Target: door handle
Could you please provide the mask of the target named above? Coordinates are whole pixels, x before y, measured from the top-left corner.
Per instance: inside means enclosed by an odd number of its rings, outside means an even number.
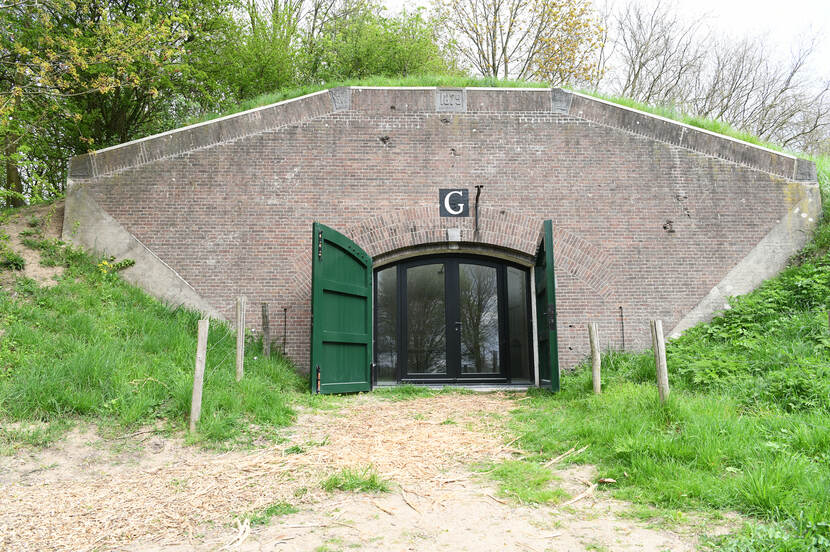
[[[455,324],[455,330],[458,332],[460,332],[462,327],[462,323],[460,321],[456,321]]]

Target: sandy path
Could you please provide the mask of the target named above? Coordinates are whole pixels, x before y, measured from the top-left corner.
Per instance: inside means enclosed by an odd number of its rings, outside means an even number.
[[[92,432],[76,431],[55,447],[0,459],[0,550],[129,550],[133,551],[282,550],[505,550],[528,551],[559,550],[695,550],[698,528],[689,528],[680,533],[646,527],[619,515],[628,506],[599,493],[564,509],[519,505],[497,497],[494,485],[468,469],[472,463],[516,456],[503,425],[510,410],[517,406],[515,395],[449,395],[396,402],[370,396],[353,397],[338,411],[303,413],[294,427],[285,429],[285,443],[265,449],[218,454],[183,446],[180,441],[142,432],[127,439],[102,439]],[[393,484],[393,492],[386,494],[325,493],[319,481],[343,467],[361,468],[370,465]],[[300,511],[241,532],[233,525],[234,519],[282,500],[296,506]],[[598,476],[588,466],[559,471],[559,485],[575,496]]]

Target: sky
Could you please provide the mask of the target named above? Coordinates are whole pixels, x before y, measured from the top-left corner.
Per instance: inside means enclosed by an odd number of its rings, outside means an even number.
[[[809,36],[815,34],[820,40],[817,51],[813,58],[813,67],[816,72],[830,79],[830,0],[675,0],[676,7],[691,18],[705,14],[710,25],[721,32],[737,37],[763,34],[785,54],[796,49]],[[385,0],[386,5],[393,11],[398,11],[403,7],[426,6],[429,2],[425,0]],[[643,0],[615,0],[614,4],[623,4],[629,1],[639,2]],[[595,0],[595,4],[599,4],[602,0]]]
[[[678,2],[678,7],[691,16],[704,13],[711,25],[722,32],[736,36],[765,34],[774,45],[786,52],[797,49],[806,39],[812,36],[818,37],[818,48],[813,60],[814,69],[830,78],[830,0],[687,0]]]

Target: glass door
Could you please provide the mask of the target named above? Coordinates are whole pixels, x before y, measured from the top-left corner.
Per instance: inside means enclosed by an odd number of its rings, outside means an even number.
[[[460,367],[458,377],[499,376],[501,372],[500,351],[498,269],[494,266],[464,263],[458,263],[458,311],[454,326],[460,337]]]
[[[432,263],[407,268],[405,273],[406,289],[405,313],[406,335],[406,362],[405,373],[410,377],[448,377],[446,346],[447,345],[446,306],[445,295],[446,267],[444,263]]]
[[[528,270],[495,260],[477,257],[441,257],[433,256],[409,260],[378,270],[375,275],[375,382],[381,385],[401,382],[424,383],[507,383],[512,378],[525,383],[531,371]]]

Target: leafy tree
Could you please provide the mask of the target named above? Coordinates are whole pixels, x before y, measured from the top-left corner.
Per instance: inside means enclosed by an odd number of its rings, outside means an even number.
[[[172,0],[161,2],[146,0],[99,1],[95,0],[56,0],[36,1],[23,0],[0,5],[0,135],[3,145],[2,159],[5,166],[2,182],[8,203],[20,204],[24,197],[61,193],[68,157],[95,147],[126,141],[144,133],[164,128],[183,111],[193,111],[195,101],[208,101],[211,91],[202,78],[204,71],[190,60],[201,58],[191,55],[212,35],[227,27],[229,6],[219,0]]]
[[[215,79],[216,86],[226,91],[225,102],[243,100],[293,84],[296,80],[297,53],[299,48],[302,11],[302,0],[275,1],[266,5],[249,0],[245,7],[243,15],[233,22],[229,34],[212,53],[213,63],[208,65],[209,78]]]
[[[7,202],[15,205],[23,202],[23,174],[28,169],[27,165],[38,148],[31,138],[42,138],[52,133],[36,132],[57,121],[76,122],[79,117],[65,108],[70,98],[96,93],[106,93],[118,86],[135,82],[135,76],[126,69],[124,61],[141,48],[153,48],[158,37],[164,34],[163,30],[156,35],[108,16],[106,12],[91,3],[76,4],[68,0],[48,0],[40,2],[21,0],[0,4],[0,134],[3,143],[2,158],[5,170],[3,175]],[[74,18],[85,18],[87,25],[79,26],[69,22]]]
[[[305,64],[307,80],[315,81],[338,80],[376,75],[386,76],[450,72],[454,67],[436,40],[435,22],[427,18],[422,9],[409,12],[405,11],[394,17],[386,16],[378,3],[365,2],[346,6],[343,11],[344,17],[329,17],[323,22],[310,22],[305,41],[309,54]]]
[[[595,82],[601,75],[598,56],[604,44],[604,29],[594,13],[590,3],[586,1],[572,1],[568,2],[545,2],[540,7],[543,11],[543,19],[556,23],[550,27],[541,35],[533,69],[534,76],[554,85],[590,83]]]
[[[113,61],[82,73],[86,79],[98,80],[110,75],[122,78],[119,84],[106,89],[73,97],[71,109],[82,115],[81,138],[96,147],[124,142],[139,136],[160,131],[204,107],[212,106],[221,99],[222,90],[209,75],[214,62],[212,43],[230,40],[233,23],[230,10],[232,5],[222,0],[108,0],[106,13],[111,20],[153,36],[153,42],[143,44]],[[82,17],[69,21],[70,25],[80,28],[99,23],[100,16],[92,20]]]

